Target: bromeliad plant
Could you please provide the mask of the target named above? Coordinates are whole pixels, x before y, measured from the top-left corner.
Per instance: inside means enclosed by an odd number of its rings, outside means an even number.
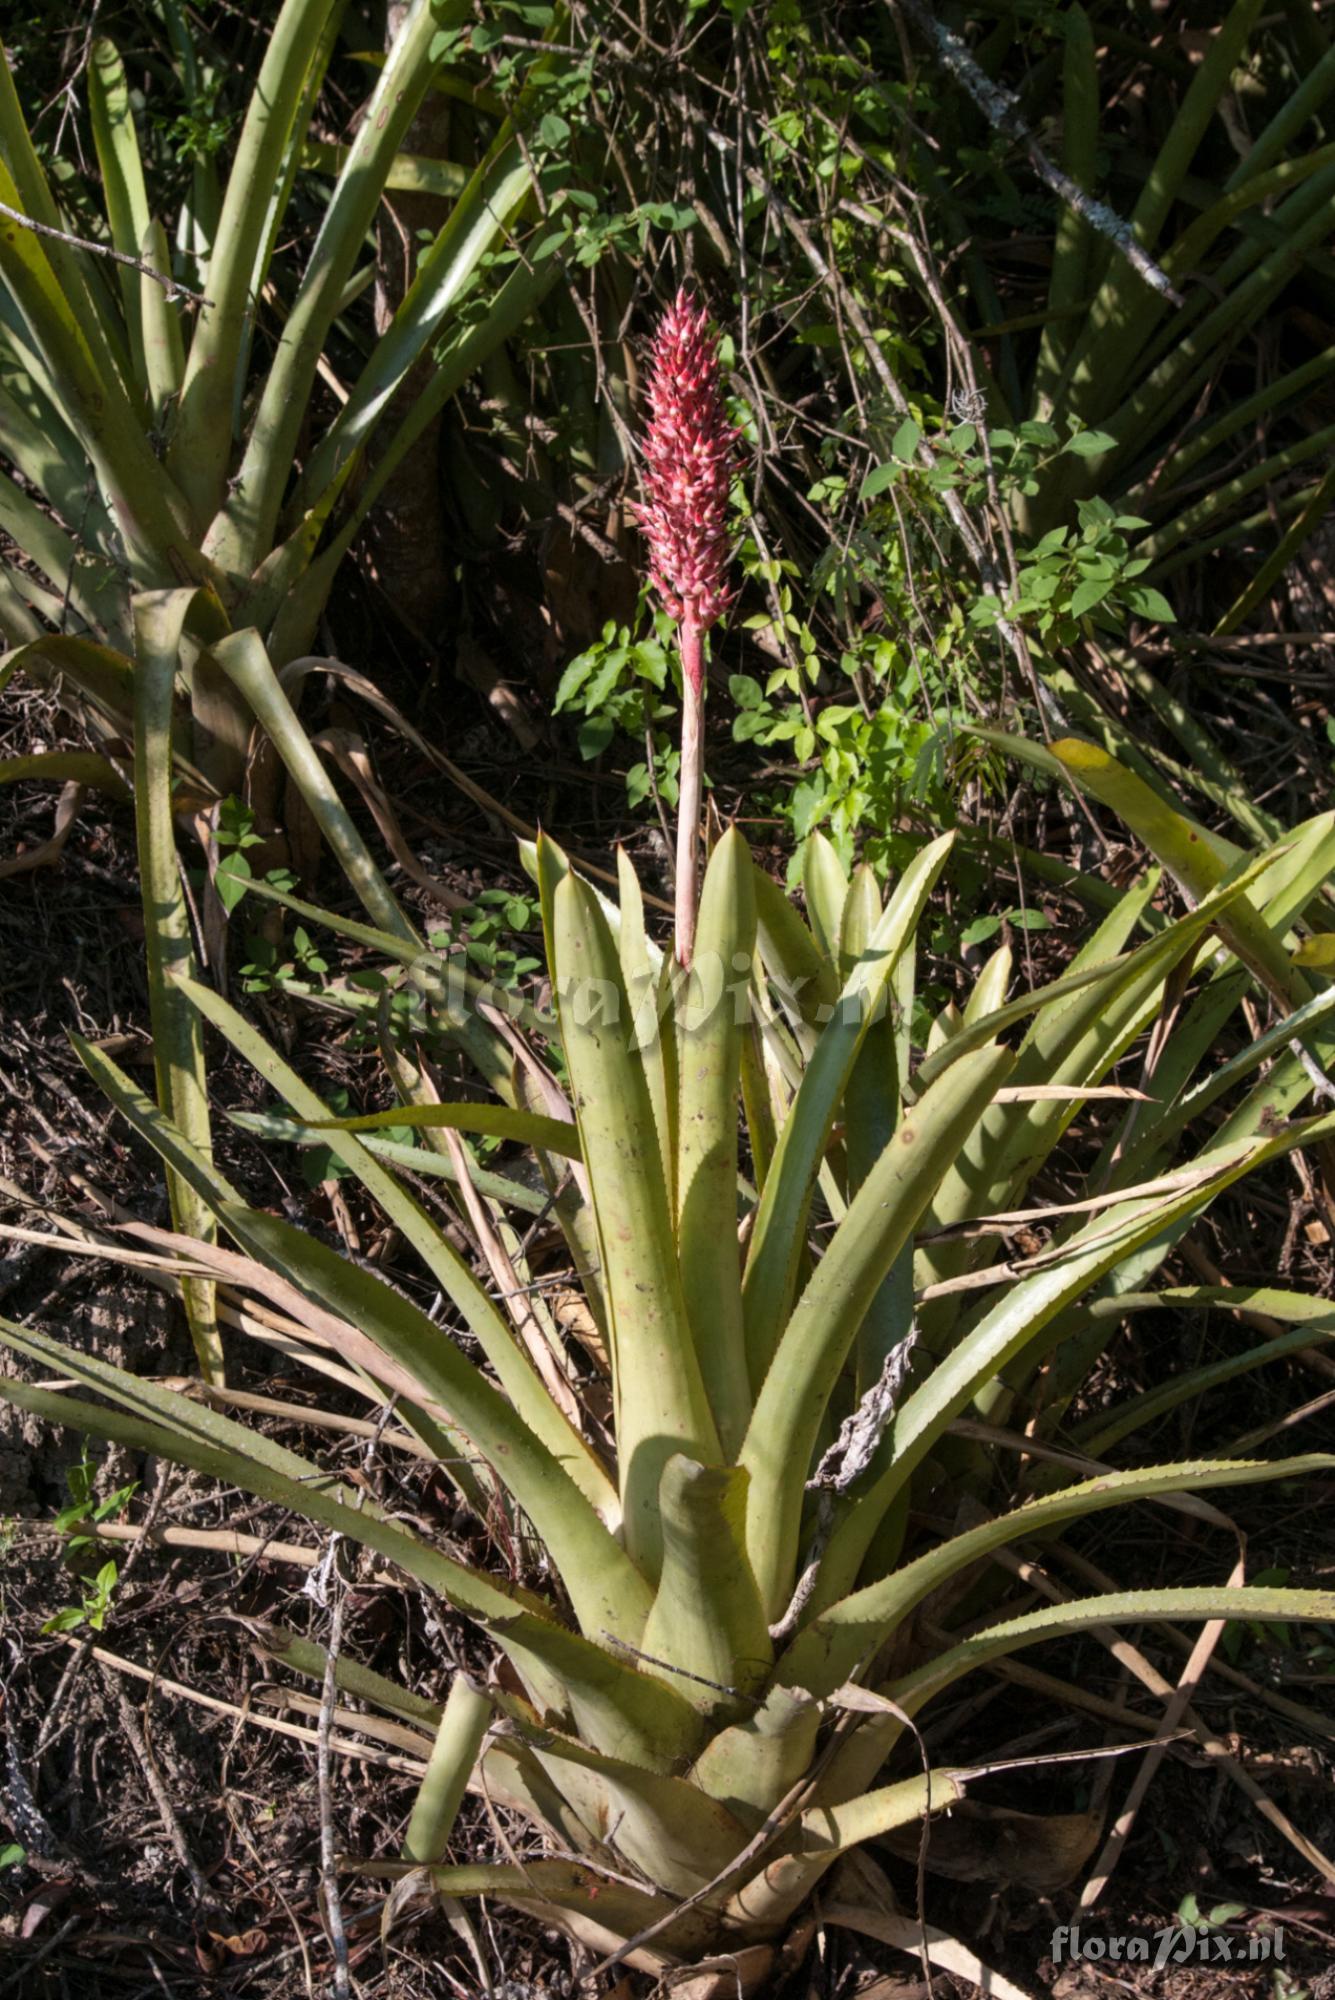
[[[281,666],[308,648],[338,565],[421,430],[548,292],[561,267],[542,247],[515,263],[508,252],[547,154],[534,131],[565,59],[539,54],[473,171],[404,154],[400,148],[423,98],[468,56],[469,7],[446,0],[414,0],[386,56],[352,144],[338,149],[312,144],[317,105],[343,22],[342,0],[285,0],[272,29],[224,187],[210,163],[199,163],[174,226],[177,256],[150,205],[130,80],[114,44],[101,36],[91,44],[86,80],[104,212],[75,229],[32,142],[8,62],[0,52],[0,199],[12,214],[0,234],[0,452],[21,477],[0,473],[0,524],[27,561],[0,561],[0,626],[10,647],[29,642],[28,665],[59,674],[128,737],[127,673],[143,647],[136,610],[140,595],[191,584],[211,590],[218,608],[180,650],[195,740],[181,743],[225,795],[239,780],[249,718],[207,648],[230,625],[257,629]],[[346,385],[330,362],[329,343],[376,273],[366,243],[383,195],[398,186],[452,195],[401,306]],[[302,234],[313,166],[335,171],[303,267],[289,284],[284,233]],[[171,0],[162,9],[187,93],[203,87],[186,11]],[[420,358],[434,349],[439,367],[406,409],[392,401]],[[364,477],[366,446],[388,411],[393,425]],[[338,388],[332,416],[323,415],[321,374]]]
[[[987,1587],[987,1558],[1112,1506],[1330,1469],[1330,1457],[1149,1462],[1151,1424],[1179,1402],[1335,1332],[1330,1302],[1275,1288],[1242,1301],[1294,1329],[1100,1411],[1071,1430],[1070,1405],[1126,1317],[1156,1305],[1200,1309],[1243,1294],[1154,1283],[1167,1257],[1212,1202],[1272,1160],[1335,1137],[1335,1115],[1299,1116],[1335,1049],[1335,997],[1293,964],[1297,925],[1335,868],[1335,813],[1246,864],[1230,862],[1089,745],[1060,743],[1052,767],[1117,801],[1193,897],[1172,921],[1156,906],[1157,873],[1129,891],[1059,980],[1013,999],[1007,950],[984,966],[968,1004],[912,1047],[916,930],[951,840],[927,843],[885,900],[867,869],[848,877],[826,843],[808,850],[805,923],[730,831],[709,860],[689,974],[652,943],[634,871],[622,860],[619,907],[606,903],[547,839],[534,850],[556,1017],[477,1003],[399,931],[323,920],[400,967],[407,991],[475,1056],[495,1101],[427,1104],[432,1078],[386,1035],[398,1108],[340,1120],[232,1005],[194,981],[183,996],[282,1097],[294,1141],[331,1147],[450,1302],[479,1359],[384,1277],[244,1199],[207,1155],[94,1046],[79,1044],[87,1070],[232,1240],[232,1249],[135,1226],[131,1238],[185,1253],[222,1283],[223,1318],[397,1415],[384,1441],[435,1466],[482,1519],[508,1518],[507,1547],[539,1550],[522,1581],[469,1567],[330,1471],[202,1402],[84,1355],[30,1327],[0,1325],[4,1343],[81,1393],[2,1376],[0,1394],[24,1408],[190,1465],[361,1544],[479,1625],[501,1661],[485,1689],[457,1680],[443,1709],[342,1657],[339,1684],[388,1713],[429,1765],[403,1859],[450,1895],[493,1894],[651,1968],[754,1947],[737,1971],[758,1981],[791,1915],[849,1850],[961,1798],[968,1773],[920,1766],[913,1718],[960,1677],[1040,1640],[1126,1622],[1335,1618],[1335,1593],[1273,1587],[1137,1588],[1031,1610]],[[552,1857],[449,1864],[445,1844],[466,1783],[543,1829]],[[1072,1121],[1095,1099],[1121,1114],[1084,1188],[1027,1206],[1026,1189],[1045,1168],[1070,1188],[1057,1151]],[[396,1170],[451,1181],[489,1286]],[[1259,980],[1283,1017],[1222,1066],[1210,1060],[1222,1027]],[[523,1144],[546,1183],[475,1169],[461,1132]],[[556,1219],[577,1277],[544,1288],[541,1238],[515,1225],[536,1210]],[[1172,999],[1177,1025],[1133,1091],[1109,1080]],[[273,1630],[266,1641],[298,1671],[325,1672],[317,1646]],[[387,1126],[416,1128],[422,1147],[382,1138]],[[967,1587],[966,1630],[948,1629]]]
[[[400,152],[420,103],[468,55],[467,5],[421,0],[407,8],[351,146],[311,150],[312,124],[343,19],[342,0],[286,0],[273,24],[225,188],[201,161],[176,221],[177,261],[149,201],[130,81],[115,47],[103,37],[91,43],[86,85],[105,214],[74,231],[30,136],[8,62],[0,49],[0,279],[0,458],[0,527],[24,560],[0,559],[0,685],[29,672],[75,694],[98,749],[0,761],[0,783],[43,776],[66,784],[65,827],[86,784],[136,799],[159,1102],[197,1145],[209,1143],[201,1035],[167,981],[191,963],[191,924],[177,871],[173,817],[192,824],[216,870],[219,802],[243,791],[269,834],[286,818],[272,755],[251,755],[254,732],[287,731],[301,746],[294,783],[345,863],[347,818],[292,713],[306,653],[337,570],[371,509],[426,424],[544,297],[561,269],[550,240],[511,262],[536,173],[551,165],[535,125],[561,83],[566,57],[538,51],[471,173]],[[386,189],[408,185],[454,195],[399,308],[345,389],[329,361],[331,342],[346,375],[347,313],[376,274],[366,239]],[[303,266],[289,284],[283,236],[300,231],[312,160],[336,170]],[[186,1285],[187,1308],[202,1373],[218,1379],[222,1358],[207,1280]],[[171,0],[162,8],[187,91],[203,87],[186,12]],[[208,1214],[175,1175],[169,1184],[176,1226],[207,1235]],[[407,408],[396,398],[422,356],[435,350],[437,368]],[[405,930],[397,909],[371,886],[376,919]],[[204,887],[204,925],[221,942],[220,907]],[[322,375],[340,387],[333,416],[322,422]],[[366,449],[387,415],[393,425],[368,472]]]

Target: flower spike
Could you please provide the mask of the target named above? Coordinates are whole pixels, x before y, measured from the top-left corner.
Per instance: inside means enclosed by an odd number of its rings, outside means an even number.
[[[702,793],[703,634],[728,610],[733,597],[724,580],[727,547],[726,508],[738,432],[727,418],[717,351],[705,312],[684,287],[662,318],[653,343],[648,384],[650,419],[645,440],[644,501],[635,511],[649,547],[649,580],[678,626],[683,676],[683,709],[676,884],[676,949],[679,962],[689,966],[694,938],[699,831]]]
[[[636,513],[650,548],[650,579],[673,619],[692,622],[703,633],[728,609],[732,597],[723,582],[726,547],[725,515],[738,430],[727,420],[715,342],[707,331],[707,314],[683,288],[661,321],[653,344],[648,390],[651,417],[645,441],[645,502]]]

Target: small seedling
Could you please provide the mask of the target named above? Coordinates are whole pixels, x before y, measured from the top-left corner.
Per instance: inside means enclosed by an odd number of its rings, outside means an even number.
[[[219,808],[215,837],[220,857],[214,877],[214,886],[226,912],[230,915],[244,897],[247,886],[254,878],[246,850],[263,844],[263,836],[256,832],[252,810],[233,795],[223,800]],[[264,879],[275,888],[290,891],[296,887],[296,879],[289,870],[276,868],[266,872]]]
[[[72,1502],[57,1515],[53,1524],[57,1531],[66,1536],[66,1555],[76,1559],[97,1546],[96,1536],[76,1532],[83,1524],[99,1524],[124,1510],[139,1484],[133,1480],[98,1502],[92,1490],[96,1466],[85,1446],[81,1459],[67,1470],[66,1479]],[[119,1578],[119,1566],[113,1557],[102,1564],[93,1577],[79,1577],[84,1586],[81,1603],[63,1608],[42,1625],[45,1634],[69,1631],[85,1623],[97,1632],[103,1629]]]
[[[1181,1900],[1176,1913],[1179,1924],[1186,1928],[1201,1930],[1213,1930],[1222,1928],[1244,1914],[1246,1906],[1234,1903],[1223,1903],[1216,1906],[1206,1914],[1202,1914],[1195,1893],[1190,1892]]]

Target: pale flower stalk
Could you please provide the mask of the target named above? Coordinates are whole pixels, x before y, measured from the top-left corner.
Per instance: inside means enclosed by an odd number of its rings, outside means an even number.
[[[650,419],[645,441],[644,503],[636,512],[649,545],[650,581],[678,626],[683,689],[675,900],[675,955],[684,967],[691,963],[695,930],[703,780],[704,634],[727,609],[732,597],[723,582],[726,553],[726,507],[737,432],[726,416],[718,357],[705,312],[684,288],[662,318],[653,343],[648,388]]]

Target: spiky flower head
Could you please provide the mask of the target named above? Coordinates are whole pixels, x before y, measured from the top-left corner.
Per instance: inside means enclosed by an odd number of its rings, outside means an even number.
[[[648,384],[650,418],[645,443],[644,503],[635,512],[649,545],[651,581],[671,616],[704,632],[727,610],[732,594],[724,586],[726,504],[738,430],[727,420],[716,344],[707,331],[707,314],[684,287],[661,319],[653,343]]]

